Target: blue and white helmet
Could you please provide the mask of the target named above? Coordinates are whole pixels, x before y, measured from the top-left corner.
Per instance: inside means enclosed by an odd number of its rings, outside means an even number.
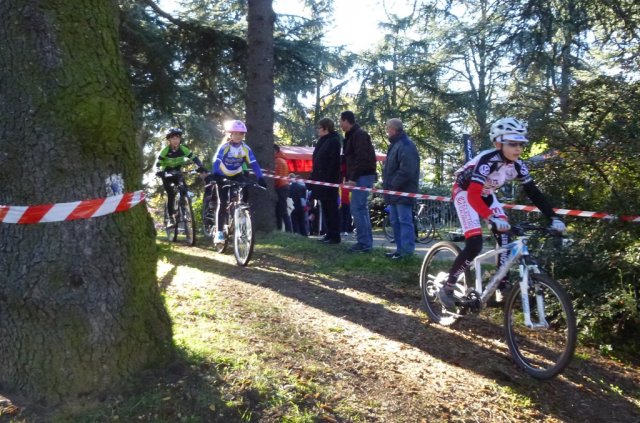
[[[506,141],[512,141],[526,143],[530,141],[526,138],[527,132],[527,128],[526,123],[520,121],[512,117],[507,117],[498,120],[492,124],[490,131],[490,138],[492,142],[497,142],[502,143]]]

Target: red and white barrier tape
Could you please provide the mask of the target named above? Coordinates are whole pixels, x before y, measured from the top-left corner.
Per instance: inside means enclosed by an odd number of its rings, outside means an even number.
[[[414,198],[418,199],[433,200],[447,202],[451,201],[450,197],[393,191],[373,188],[367,188],[309,180],[296,178],[292,178],[280,176],[276,176],[270,173],[265,173],[265,176],[276,179],[282,179],[324,186],[343,188],[351,190],[369,191],[372,192]],[[559,209],[553,209],[559,215],[563,215],[581,217],[587,217],[608,220],[620,220],[628,222],[640,223],[640,216],[618,216],[601,212],[594,212],[577,210]],[[538,208],[534,206],[503,204],[504,208],[529,212],[539,212]]]
[[[23,224],[32,224],[52,222],[68,221],[102,216],[127,210],[146,200],[143,190],[135,192],[117,195],[104,198],[55,204],[49,204],[33,206],[0,206],[0,223]],[[299,178],[292,178],[274,175],[269,172],[265,172],[265,176],[272,178],[324,186],[372,192],[420,199],[450,202],[450,197],[394,191],[372,188],[368,188],[308,180]],[[640,223],[640,216],[618,216],[606,213],[564,209],[553,209],[557,214],[570,216],[595,218],[606,220],[620,220],[628,222]],[[529,212],[539,212],[538,208],[532,206],[503,204],[504,208]]]
[[[31,224],[66,221],[91,218],[124,211],[129,209],[144,201],[145,196],[143,191],[135,191],[135,192],[117,195],[104,198],[55,204],[49,204],[33,206],[0,206],[0,222],[4,223],[21,224]]]

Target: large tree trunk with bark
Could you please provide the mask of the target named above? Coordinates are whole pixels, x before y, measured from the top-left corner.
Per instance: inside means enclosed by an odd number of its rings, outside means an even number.
[[[156,261],[155,232],[145,206],[136,206],[128,211],[90,219],[26,225],[0,223],[0,389],[49,404],[100,392],[118,385],[143,368],[161,363],[171,352],[171,324],[156,284]],[[141,188],[141,152],[135,141],[134,104],[118,45],[116,1],[82,0],[55,2],[36,0],[5,0],[0,3],[0,150],[0,205],[36,205],[106,197],[120,187],[127,193]]]
[[[274,47],[273,35],[275,18],[275,14],[272,7],[272,0],[248,0],[248,47],[246,112],[248,128],[248,139],[256,155],[259,162],[263,168],[274,169],[273,131],[274,115]],[[275,195],[272,188],[266,196],[261,194],[253,196],[256,203],[270,205],[266,207],[254,207],[255,217],[255,223],[258,229],[264,231],[272,231],[275,227]]]

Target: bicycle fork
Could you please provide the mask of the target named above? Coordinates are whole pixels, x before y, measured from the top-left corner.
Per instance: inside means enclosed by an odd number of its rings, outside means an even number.
[[[533,283],[533,289],[535,294],[536,304],[536,308],[538,316],[538,322],[533,322],[531,319],[531,312],[528,293],[529,287],[529,274],[530,266],[525,263],[519,264],[520,280],[520,290],[524,322],[525,326],[531,329],[548,329],[549,325],[546,319],[546,317],[543,291],[538,283]]]

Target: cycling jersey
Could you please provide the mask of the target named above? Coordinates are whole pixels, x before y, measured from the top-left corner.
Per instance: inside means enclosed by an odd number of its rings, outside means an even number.
[[[513,162],[507,161],[502,155],[499,149],[485,150],[479,154],[456,171],[454,175],[456,176],[456,185],[462,189],[467,190],[471,182],[477,182],[482,185],[482,195],[487,196],[494,193],[495,191],[507,182],[516,179],[523,184],[529,183],[532,179],[526,166],[522,160],[517,160]]]
[[[192,160],[197,166],[203,167],[201,162],[198,157],[193,154],[188,148],[180,144],[176,150],[172,150],[169,145],[162,149],[158,157],[156,167],[162,171],[180,170],[181,166],[188,164]]]
[[[470,207],[481,217],[486,219],[492,215],[504,215],[494,204],[495,200],[495,191],[507,182],[516,179],[523,185],[524,191],[545,216],[550,217],[555,215],[551,206],[535,184],[523,160],[509,161],[504,158],[500,150],[493,149],[481,152],[455,172],[456,181],[454,185],[452,197],[455,199],[460,192],[467,191],[464,200],[460,199],[459,205],[456,201],[456,207],[460,216],[461,208]],[[472,235],[479,227],[479,222],[469,225],[469,229],[473,228],[476,230],[467,232]],[[467,215],[466,211],[462,210],[463,214]]]
[[[212,172],[216,175],[220,175],[229,177],[243,173],[243,164],[247,164],[251,166],[257,178],[262,178],[263,174],[251,148],[243,142],[239,145],[235,146],[229,142],[224,142],[219,146],[214,159]]]

